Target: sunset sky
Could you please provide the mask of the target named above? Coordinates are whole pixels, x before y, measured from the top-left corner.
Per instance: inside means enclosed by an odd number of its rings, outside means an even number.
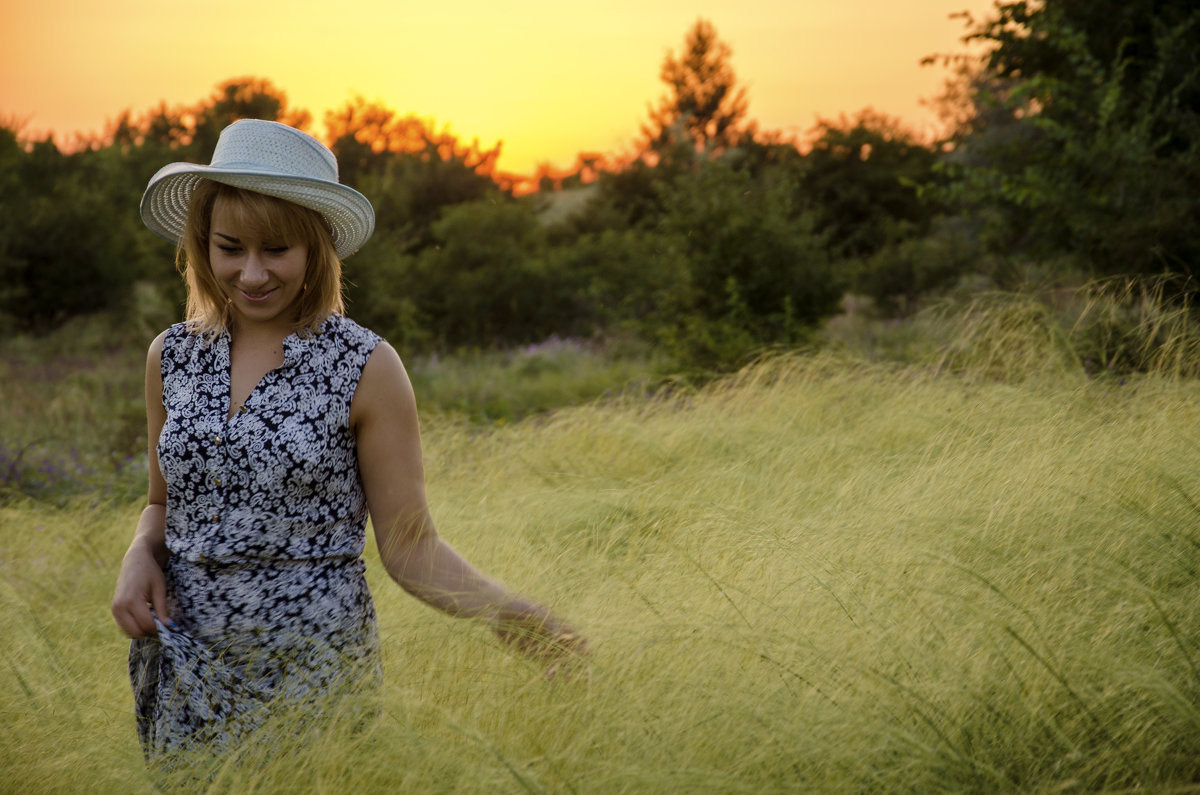
[[[503,146],[499,169],[530,174],[540,163],[569,167],[578,152],[618,153],[630,147],[651,105],[665,92],[658,73],[665,55],[680,50],[685,34],[699,16],[710,20],[733,52],[732,64],[750,99],[750,116],[764,129],[799,135],[821,118],[833,119],[869,107],[904,120],[919,131],[931,131],[936,116],[920,103],[939,94],[946,69],[918,66],[923,55],[962,51],[963,22],[948,15],[966,9],[979,18],[991,12],[992,0],[610,0],[602,4],[538,0],[425,2],[401,0],[291,0],[287,2],[146,0],[6,0],[0,33],[0,120],[23,123],[27,135],[53,131],[63,144],[76,132],[98,133],[125,108],[139,114],[159,105],[196,104],[226,79],[249,76],[266,78],[287,95],[290,104],[313,114],[312,132],[324,135],[323,114],[357,96],[446,125],[463,140]]]

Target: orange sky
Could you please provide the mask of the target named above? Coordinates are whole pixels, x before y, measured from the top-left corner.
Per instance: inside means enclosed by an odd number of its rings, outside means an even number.
[[[938,94],[946,70],[917,64],[927,54],[962,51],[963,22],[947,16],[962,9],[985,17],[992,0],[609,0],[603,3],[574,3],[569,0],[454,0],[444,3],[404,0],[205,0],[2,0],[4,8],[0,37],[0,119],[24,122],[26,133],[56,132],[61,143],[77,131],[97,133],[124,108],[139,113],[160,104],[192,104],[206,97],[218,83],[240,76],[265,77],[287,94],[290,104],[313,113],[313,132],[324,134],[323,113],[357,96],[449,126],[461,139],[503,144],[499,169],[530,174],[539,163],[568,167],[580,151],[621,152],[632,143],[650,105],[665,91],[658,70],[668,51],[679,51],[685,34],[698,17],[708,18],[733,51],[732,64],[750,99],[750,115],[763,128],[799,135],[821,118],[835,118],[869,106],[928,130],[936,117],[919,103]]]

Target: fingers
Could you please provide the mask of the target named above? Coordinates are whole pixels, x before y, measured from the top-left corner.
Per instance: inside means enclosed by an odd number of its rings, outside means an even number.
[[[516,619],[510,619],[495,628],[497,636],[526,657],[543,661],[547,664],[547,676],[553,677],[562,669],[573,667],[580,657],[590,655],[590,644],[584,635],[546,613],[539,615],[526,614]]]
[[[171,626],[172,622],[167,607],[167,603],[165,581],[160,579],[153,582],[151,586],[151,596],[150,603],[160,622]]]
[[[553,639],[554,645],[566,652],[577,655],[583,656],[590,653],[590,646],[586,637],[572,630],[567,630],[562,632]]]
[[[136,638],[156,635],[155,615],[164,623],[169,623],[171,619],[168,613],[165,580],[160,575],[139,583],[134,579],[127,581],[123,577],[118,583],[112,606],[113,618],[127,637]]]
[[[112,609],[114,619],[123,632],[130,638],[138,638],[157,634],[155,615],[164,623],[169,623],[171,619],[168,612],[165,575],[158,562],[141,547],[132,545],[123,562],[113,598]]]
[[[567,681],[576,677],[585,664],[583,658],[591,654],[590,645],[584,636],[570,629],[564,629],[552,641],[553,654],[549,658],[545,673],[546,679]]]
[[[118,600],[114,600],[112,611],[114,619],[125,635],[130,638],[137,638],[155,635],[157,633],[149,603],[144,601],[129,603]]]

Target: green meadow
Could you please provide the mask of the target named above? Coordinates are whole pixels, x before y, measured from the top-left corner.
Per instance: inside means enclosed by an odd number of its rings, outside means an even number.
[[[373,548],[367,557],[384,646],[385,683],[379,716],[352,733],[334,715],[327,726],[300,727],[281,719],[228,759],[197,762],[210,792],[760,793],[765,792],[1197,792],[1200,788],[1200,412],[1196,381],[1168,372],[1090,376],[1053,338],[1000,339],[1007,360],[964,325],[956,343],[904,363],[851,351],[777,355],[700,386],[668,381],[649,359],[609,372],[620,384],[599,400],[561,397],[556,411],[507,412],[463,405],[470,388],[438,383],[449,364],[413,366],[418,390],[437,394],[425,415],[423,435],[430,496],[441,533],[483,568],[568,615],[591,638],[593,653],[567,677],[546,678],[536,665],[511,655],[483,627],[443,617],[390,583]],[[138,463],[126,460],[140,421],[140,353],[48,373],[17,349],[5,358],[5,435],[27,440],[25,461],[71,462],[70,452],[39,453],[36,439],[79,435],[75,467],[95,479],[83,494],[46,485],[10,492],[0,508],[0,791],[146,793],[182,783],[146,772],[136,740],[123,639],[107,613],[112,584],[140,508]],[[591,354],[535,351],[550,357],[514,378],[524,359],[496,367],[514,382],[531,383]],[[573,378],[595,392],[599,359]]]

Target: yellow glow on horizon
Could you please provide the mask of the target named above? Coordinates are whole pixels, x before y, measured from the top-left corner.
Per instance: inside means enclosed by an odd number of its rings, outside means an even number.
[[[323,115],[357,96],[428,119],[486,147],[502,141],[501,170],[530,174],[541,162],[568,167],[580,152],[618,153],[631,147],[649,107],[664,91],[658,72],[666,53],[679,50],[685,34],[698,17],[708,18],[733,51],[732,66],[749,93],[751,116],[761,128],[799,136],[819,119],[853,114],[867,106],[927,130],[935,117],[920,101],[937,95],[946,71],[917,65],[923,55],[961,50],[962,22],[948,19],[950,13],[967,7],[978,17],[986,15],[992,2],[848,0],[830,4],[813,0],[612,0],[602,10],[543,0],[504,4],[466,0],[446,5],[373,0],[267,2],[216,0],[203,4],[61,0],[37,3],[17,0],[0,31],[0,114],[6,122],[24,120],[31,134],[54,130],[61,141],[78,132],[97,134],[122,111],[144,112],[161,104],[192,104],[208,96],[217,84],[235,77],[264,77],[287,95],[291,106],[310,111],[315,133],[324,133]]]

